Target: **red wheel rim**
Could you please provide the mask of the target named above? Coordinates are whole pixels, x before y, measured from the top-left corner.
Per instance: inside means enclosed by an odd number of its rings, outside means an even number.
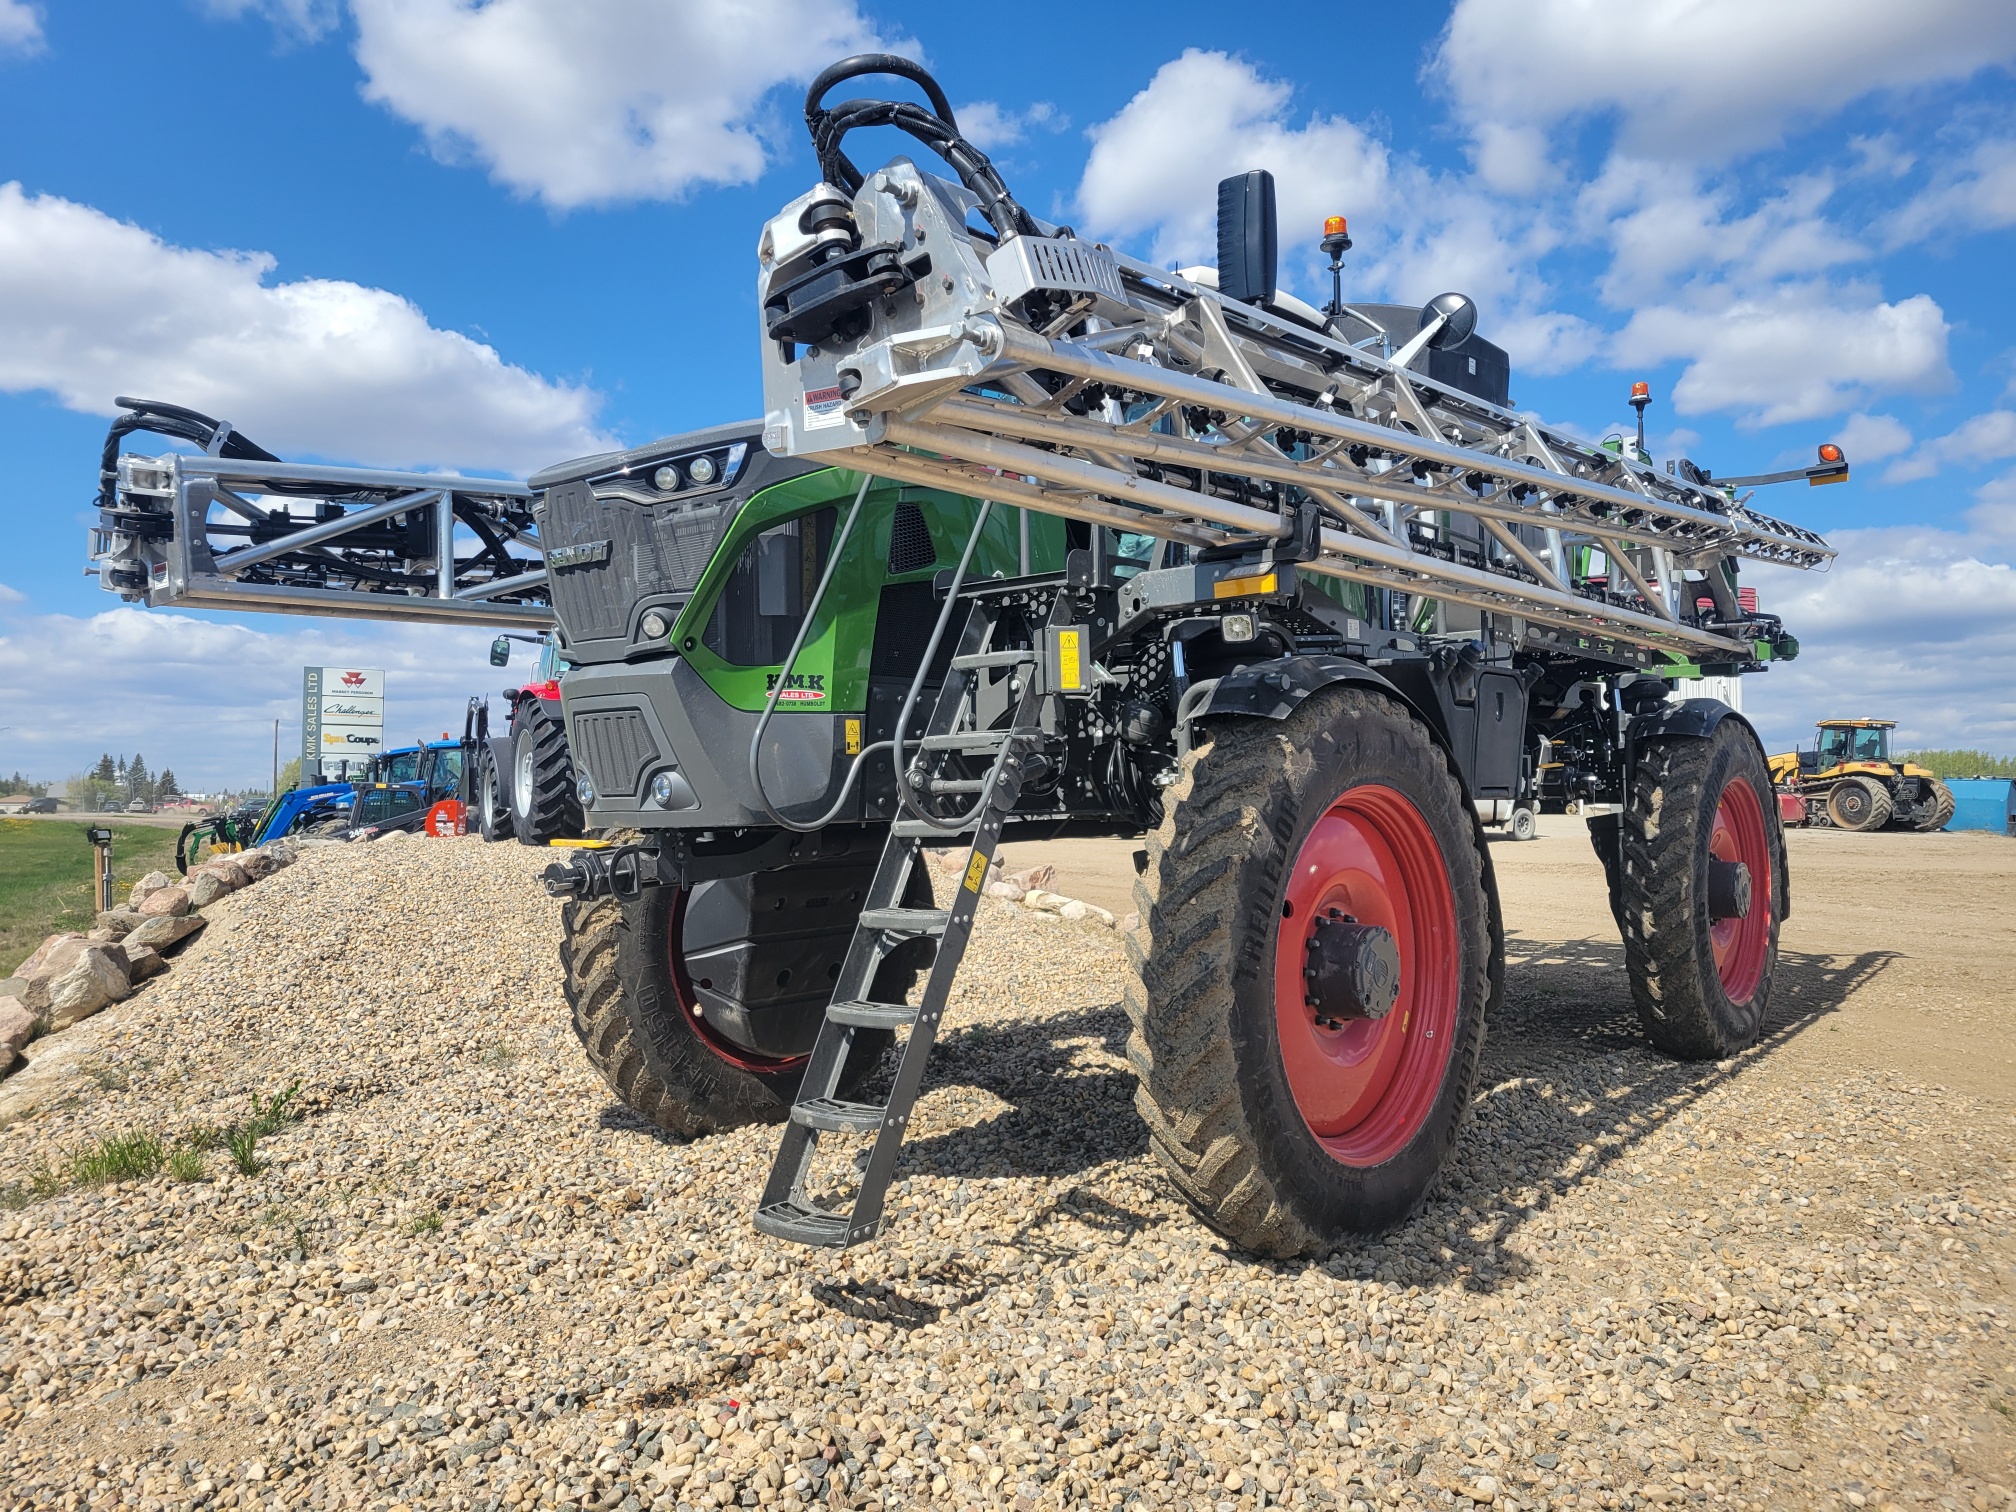
[[[1274,975],[1277,1032],[1289,1088],[1306,1127],[1335,1160],[1354,1167],[1377,1167],[1400,1153],[1426,1122],[1442,1089],[1455,1038],[1460,978],[1460,952],[1453,893],[1439,844],[1426,820],[1410,800],[1389,786],[1368,785],[1347,789],[1315,824],[1296,855],[1281,907]],[[1337,1029],[1319,1026],[1304,993],[1308,943],[1317,918],[1332,907],[1392,934],[1400,961],[1399,996],[1390,1012],[1378,1020],[1349,1020]]]
[[[803,1067],[809,1059],[809,1054],[786,1057],[765,1056],[734,1044],[705,1020],[697,993],[688,973],[683,946],[684,917],[690,889],[678,890],[669,919],[667,945],[677,1005],[698,1040],[719,1058],[740,1069],[754,1073],[773,1074],[793,1071]]]
[[[1722,990],[1733,1005],[1748,1005],[1758,987],[1768,952],[1772,909],[1772,868],[1763,805],[1751,783],[1739,778],[1726,785],[1717,806],[1709,842],[1710,856],[1724,862],[1739,862],[1748,868],[1751,885],[1750,908],[1744,917],[1709,922],[1710,942]]]

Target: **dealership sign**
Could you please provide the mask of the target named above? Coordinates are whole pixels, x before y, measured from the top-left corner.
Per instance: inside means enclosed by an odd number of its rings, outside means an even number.
[[[374,756],[384,748],[384,674],[382,670],[335,667],[305,667],[304,672],[302,715],[303,721],[302,782],[313,781],[323,769],[341,761],[359,762]]]

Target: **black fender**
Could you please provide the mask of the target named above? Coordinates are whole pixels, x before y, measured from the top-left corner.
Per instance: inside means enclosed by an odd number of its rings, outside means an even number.
[[[1504,923],[1492,858],[1474,804],[1469,803],[1469,785],[1451,747],[1439,710],[1425,710],[1379,671],[1347,658],[1324,655],[1288,656],[1242,668],[1219,679],[1186,714],[1186,732],[1178,735],[1187,748],[1187,723],[1202,718],[1246,718],[1285,719],[1311,695],[1339,682],[1375,687],[1423,720],[1464,793],[1482,866],[1491,941],[1491,995],[1486,1014],[1494,1015],[1502,996],[1504,977]]]
[[[1633,719],[1629,733],[1634,744],[1649,738],[1708,738],[1726,720],[1734,720],[1748,735],[1769,773],[1769,757],[1760,735],[1746,717],[1718,699],[1692,698],[1683,700],[1670,700]],[[1784,859],[1776,879],[1781,921],[1792,917],[1792,898],[1789,873],[1789,854],[1783,842],[1781,819],[1774,790],[1766,796],[1766,823],[1780,830],[1779,854]]]

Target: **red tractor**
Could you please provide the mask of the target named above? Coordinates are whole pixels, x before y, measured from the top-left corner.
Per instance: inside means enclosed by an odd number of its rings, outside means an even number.
[[[540,647],[538,668],[526,684],[503,691],[509,708],[503,733],[490,734],[488,698],[471,700],[464,740],[470,749],[471,793],[477,827],[486,842],[515,837],[524,845],[544,845],[556,839],[577,839],[583,835],[584,820],[561,712],[559,679],[566,665],[551,637],[500,635],[491,646],[491,665],[508,666],[512,640],[530,641]]]

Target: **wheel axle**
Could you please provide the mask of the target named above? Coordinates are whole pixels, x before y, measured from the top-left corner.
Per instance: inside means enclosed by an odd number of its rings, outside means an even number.
[[[1748,865],[1742,862],[1731,862],[1712,857],[1709,861],[1709,911],[1712,922],[1748,918],[1752,900],[1752,878]]]
[[[1333,908],[1315,919],[1307,944],[1305,1001],[1315,1011],[1316,1021],[1323,1028],[1339,1029],[1350,1020],[1380,1020],[1392,1011],[1400,991],[1400,958],[1393,935],[1384,928],[1359,923],[1354,917]]]

